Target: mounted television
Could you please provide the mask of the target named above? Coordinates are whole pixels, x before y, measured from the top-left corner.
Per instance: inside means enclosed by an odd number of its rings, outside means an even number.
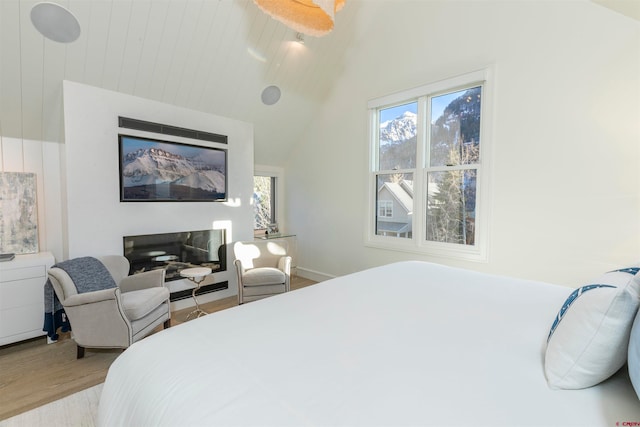
[[[120,202],[147,202],[151,201],[162,202],[206,202],[227,200],[227,150],[224,149],[187,144],[119,134]]]

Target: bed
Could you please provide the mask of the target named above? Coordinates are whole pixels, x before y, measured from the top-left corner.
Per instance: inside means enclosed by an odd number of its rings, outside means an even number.
[[[563,286],[479,273],[425,262],[409,261],[395,263],[340,277],[302,289],[211,314],[157,333],[132,345],[111,366],[103,388],[98,415],[99,426],[188,425],[248,426],[393,426],[462,425],[485,426],[631,425],[640,421],[640,404],[625,366],[608,379],[595,386],[577,390],[552,390],[547,383],[543,366],[550,325],[572,289]]]

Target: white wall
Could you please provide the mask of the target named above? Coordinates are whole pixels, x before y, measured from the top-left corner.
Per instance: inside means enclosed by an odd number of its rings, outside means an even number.
[[[298,233],[300,268],[337,276],[372,266],[407,259],[421,259],[497,273],[573,285],[577,285],[604,270],[640,260],[640,60],[640,23],[587,1],[558,2],[446,1],[361,2],[356,26],[357,40],[348,54],[349,60],[323,109],[289,159],[286,169],[289,231]],[[368,135],[367,100],[479,69],[492,63],[496,70],[493,115],[492,202],[489,261],[483,264],[364,247],[363,223],[366,218]]]
[[[65,249],[65,258],[122,253],[122,237],[130,235],[209,229],[219,222],[229,224],[227,242],[253,238],[253,212],[250,204],[253,188],[253,126],[246,123],[76,83],[65,81],[63,86],[64,100],[65,146],[66,155],[63,169],[66,194],[63,194],[63,204],[66,208],[67,239]],[[175,202],[123,203],[119,201],[118,116],[127,117],[203,131],[228,135],[228,145],[218,145],[205,141],[197,141],[165,135],[154,135],[160,139],[207,146],[220,146],[228,149],[228,202]],[[214,274],[215,281],[229,280],[229,290],[216,293],[219,298],[237,293],[237,288],[233,265],[228,263],[226,273]],[[119,132],[130,135],[155,136],[149,133],[124,129]],[[227,259],[232,259],[230,251]]]

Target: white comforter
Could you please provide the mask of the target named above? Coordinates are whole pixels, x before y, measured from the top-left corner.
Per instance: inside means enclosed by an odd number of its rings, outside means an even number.
[[[113,363],[103,389],[98,421],[101,426],[188,425],[357,426],[442,425],[493,426],[506,425],[564,426],[609,425],[640,422],[640,405],[624,369],[601,385],[586,390],[568,391],[549,390],[545,381],[543,363],[545,342],[553,317],[571,290],[565,287],[484,274],[422,262],[401,262],[341,277],[289,293],[218,312],[155,334],[133,345]]]

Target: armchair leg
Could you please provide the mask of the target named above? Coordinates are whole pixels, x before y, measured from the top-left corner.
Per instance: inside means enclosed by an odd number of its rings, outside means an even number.
[[[164,322],[163,327],[165,329],[170,328],[171,326],[171,319],[168,319]]]
[[[84,357],[85,353],[85,348],[81,346],[77,345],[77,359],[80,359]]]

